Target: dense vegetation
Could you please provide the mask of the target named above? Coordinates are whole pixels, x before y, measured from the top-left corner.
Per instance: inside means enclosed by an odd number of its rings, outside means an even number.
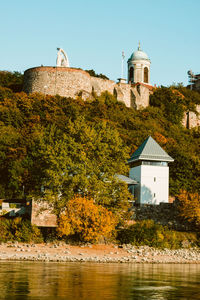
[[[72,200],[77,194],[93,200],[95,204],[103,207],[114,214],[120,225],[129,208],[128,201],[131,197],[126,186],[118,181],[115,174],[121,174],[128,175],[128,168],[126,161],[133,151],[150,135],[175,159],[174,163],[170,164],[170,194],[174,196],[180,194],[183,190],[190,193],[199,193],[200,187],[200,161],[199,157],[200,133],[200,128],[187,129],[181,124],[185,112],[189,110],[195,112],[196,104],[200,104],[200,94],[189,90],[181,86],[163,87],[156,89],[150,100],[151,105],[147,108],[140,110],[129,109],[122,103],[117,101],[115,97],[105,92],[100,96],[93,95],[93,101],[84,101],[79,97],[75,99],[37,94],[27,95],[23,92],[17,93],[11,88],[14,83],[21,84],[22,76],[18,73],[0,72],[0,197],[18,198],[31,196],[42,197],[52,202],[58,212],[67,205],[68,201]]]
[[[0,235],[0,243],[3,242],[11,241],[26,242],[31,242],[40,243],[44,240],[40,231],[35,225],[31,225],[31,222],[27,220],[23,220],[22,218],[18,217],[14,219],[12,219],[0,218],[0,230],[1,234]]]
[[[124,228],[118,231],[117,239],[119,240],[121,244],[130,244],[139,246],[146,245],[150,247],[159,248],[163,248],[176,249],[180,248],[184,246],[190,247],[199,245],[199,238],[196,233],[184,232],[179,232],[172,230],[170,230],[167,226],[163,226],[159,224],[157,224],[152,220],[142,220],[144,221],[139,221],[133,225],[129,226],[128,228]]]
[[[23,81],[23,75],[19,72],[13,72],[4,71],[0,71],[0,86],[9,88],[15,92],[20,92],[22,91]]]
[[[180,213],[180,215],[193,224],[194,228],[198,228],[197,229],[200,233],[200,193],[187,193],[186,191],[182,191],[178,196],[177,198],[178,198],[180,209],[179,207]]]
[[[70,175],[70,173],[83,174],[84,178],[77,179],[81,185],[71,186],[70,199],[74,191],[77,192],[80,188],[84,189],[84,185],[92,185],[91,191],[97,182],[91,183],[91,175],[89,180],[87,175],[92,172],[96,176],[96,180],[112,168],[111,177],[114,172],[127,174],[127,167],[123,164],[129,156],[147,136],[151,135],[175,160],[170,166],[170,195],[177,195],[181,189],[192,192],[198,192],[200,188],[200,167],[199,156],[200,132],[199,128],[188,130],[182,126],[183,113],[189,109],[195,110],[195,104],[200,102],[200,94],[194,92],[182,87],[162,88],[156,90],[151,97],[151,106],[145,109],[137,111],[126,107],[123,103],[119,102],[112,96],[106,93],[90,102],[85,102],[79,98],[75,100],[58,96],[52,97],[39,94],[27,95],[23,93],[13,93],[10,89],[0,88],[0,103],[1,141],[0,156],[1,162],[0,197],[7,197],[20,196],[23,185],[27,195],[39,188],[41,184],[57,186],[57,181],[64,183]],[[68,170],[63,170],[63,161],[68,160]],[[54,179],[54,183],[48,181]],[[93,169],[95,165],[95,174]],[[77,167],[80,172],[76,171]],[[69,182],[65,183],[69,186]]]

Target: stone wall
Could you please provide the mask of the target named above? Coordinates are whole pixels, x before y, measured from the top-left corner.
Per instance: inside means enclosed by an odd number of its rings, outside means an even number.
[[[187,128],[193,128],[199,126],[200,126],[200,105],[197,105],[196,107],[197,113],[192,112],[188,112],[184,114],[183,122],[183,126],[185,126]]]
[[[45,94],[54,95],[58,94],[61,96],[72,97],[76,97],[81,90],[86,91],[90,93],[91,91],[91,83],[90,76],[87,72],[77,69],[58,67],[38,67],[26,70],[24,74],[24,91],[28,93],[32,93],[37,92]]]
[[[33,224],[39,227],[56,227],[57,225],[57,219],[56,215],[52,212],[52,209],[50,205],[46,202],[41,200],[36,200],[32,199],[31,219],[31,224]]]
[[[96,92],[99,97],[103,91],[107,91],[112,94],[113,94],[114,88],[116,84],[114,81],[104,79],[96,77],[91,76],[90,79],[91,86],[90,88]]]
[[[154,220],[155,223],[160,224],[164,226],[167,226],[172,229],[180,231],[193,231],[194,229],[192,224],[187,222],[184,218],[180,217],[179,212],[178,205],[175,200],[175,202],[171,203],[162,203],[159,205],[149,205],[137,206],[133,206],[132,210],[133,212],[133,219],[136,220],[145,220],[149,219]]]
[[[41,67],[37,67],[26,70],[24,74],[24,84],[23,89],[27,94],[37,92],[45,94],[54,95],[58,94],[59,96],[75,98],[80,94],[84,100],[90,99],[93,91],[98,95],[105,91],[115,95],[118,100],[123,102],[127,107],[131,107],[136,109],[148,107],[149,105],[149,96],[152,91],[153,87],[146,84],[138,83],[134,85],[120,82],[116,83],[114,81],[90,76],[86,71],[74,68],[56,67]],[[197,114],[190,112],[185,115],[182,122],[185,127],[192,128],[200,125],[200,104],[197,107]]]
[[[118,100],[124,102],[127,107],[131,107],[135,108],[146,107],[149,105],[149,96],[150,90],[147,86],[143,85],[133,85],[125,83],[120,82],[116,83],[114,81],[90,76],[87,72],[80,69],[71,68],[55,67],[37,67],[26,70],[24,74],[24,85],[23,90],[27,93],[32,93],[37,92],[45,94],[54,95],[59,94],[59,96],[76,98],[80,93],[85,100],[91,97],[93,91],[98,95],[105,91],[107,91],[112,94],[116,96]]]

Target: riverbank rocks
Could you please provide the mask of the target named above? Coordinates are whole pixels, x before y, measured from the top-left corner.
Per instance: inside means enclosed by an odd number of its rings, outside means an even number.
[[[84,262],[107,263],[159,263],[157,264],[166,263],[200,263],[200,248],[180,249],[175,250],[165,249],[157,249],[146,246],[137,247],[130,245],[123,245],[123,248],[118,248],[118,252],[117,249],[114,245],[94,245],[93,248],[87,247],[69,246],[59,246],[55,248],[51,245],[43,244],[33,247],[27,244],[17,244],[17,247],[10,247],[10,244],[0,245],[0,260],[20,260],[52,262]]]

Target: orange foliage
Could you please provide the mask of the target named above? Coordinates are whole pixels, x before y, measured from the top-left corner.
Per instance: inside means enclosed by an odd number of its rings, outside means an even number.
[[[116,217],[109,211],[105,208],[99,205],[94,204],[94,199],[88,199],[84,197],[77,196],[68,202],[64,212],[61,213],[58,223],[58,231],[60,236],[77,235],[81,241],[90,242],[97,242],[101,237],[107,238],[111,237],[115,229],[117,223]]]
[[[181,92],[176,89],[172,89],[172,93],[175,94],[183,99],[186,97],[181,93]]]
[[[189,193],[185,191],[182,191],[180,195],[179,194],[178,199],[180,203],[180,208],[181,216],[182,216],[189,220],[188,221],[192,222],[196,222],[194,223],[199,226],[200,224],[200,195],[197,193]]]
[[[159,132],[155,132],[154,135],[155,140],[160,144],[165,145],[167,142],[167,138],[160,133]]]

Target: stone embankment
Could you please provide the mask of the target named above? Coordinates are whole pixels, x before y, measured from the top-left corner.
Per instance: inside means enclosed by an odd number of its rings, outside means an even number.
[[[194,230],[194,226],[193,224],[188,222],[182,216],[181,218],[177,201],[172,203],[162,203],[159,205],[151,205],[135,206],[132,208],[133,216],[134,220],[138,221],[150,219],[154,221],[156,224],[160,224],[174,230],[181,231],[189,231],[193,232]]]
[[[0,245],[0,260],[42,261],[47,262],[78,262],[113,263],[156,263],[160,264],[165,263],[200,263],[200,248],[181,249],[175,250],[163,249],[163,250],[151,248],[146,246],[142,246],[138,247],[130,245],[124,245],[120,246],[114,245],[89,245],[75,246],[64,244],[32,244],[10,243]]]

